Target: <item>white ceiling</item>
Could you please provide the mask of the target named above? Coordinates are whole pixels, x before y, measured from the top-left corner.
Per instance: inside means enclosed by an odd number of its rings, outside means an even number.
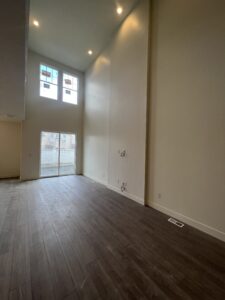
[[[116,29],[138,1],[136,0],[30,0],[30,20],[29,43],[30,48],[38,53],[75,68],[82,71],[86,70],[91,63],[105,46]],[[120,17],[116,12],[117,5],[121,5],[125,11]],[[33,24],[34,18],[40,22],[40,27],[36,28]],[[91,58],[87,53],[88,49],[92,49],[94,53]]]

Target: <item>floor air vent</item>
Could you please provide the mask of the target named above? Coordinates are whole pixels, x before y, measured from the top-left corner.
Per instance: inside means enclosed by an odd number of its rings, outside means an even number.
[[[172,218],[169,218],[168,221],[173,224],[181,228],[185,225],[184,224]]]

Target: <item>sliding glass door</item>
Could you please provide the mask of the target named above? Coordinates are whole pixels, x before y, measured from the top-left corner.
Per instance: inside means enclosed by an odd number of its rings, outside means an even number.
[[[75,170],[76,146],[76,138],[74,134],[61,133],[47,132],[41,132],[41,154],[40,173],[40,177],[46,177],[66,175],[70,175],[75,174]]]
[[[59,133],[47,132],[42,132],[41,135],[41,169],[40,176],[43,177],[58,176],[58,172],[59,154]]]
[[[75,135],[73,134],[60,133],[60,154],[59,171],[59,175],[67,175],[74,174],[75,172]]]

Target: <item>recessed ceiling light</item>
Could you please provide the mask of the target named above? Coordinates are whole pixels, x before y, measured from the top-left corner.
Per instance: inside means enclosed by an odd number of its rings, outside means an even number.
[[[94,53],[93,52],[92,50],[89,50],[88,53],[90,56]]]
[[[35,27],[39,27],[40,26],[39,21],[35,20],[33,20],[33,24]]]
[[[123,13],[123,9],[120,5],[118,8],[117,6],[117,14],[120,15]]]

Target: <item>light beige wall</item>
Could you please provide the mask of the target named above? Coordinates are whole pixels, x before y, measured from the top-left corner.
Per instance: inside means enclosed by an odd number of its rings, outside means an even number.
[[[86,74],[85,124],[84,141],[84,175],[94,179],[107,185],[111,188],[120,191],[122,182],[127,182],[127,189],[126,194],[135,200],[144,203],[145,154],[146,114],[147,84],[147,57],[148,35],[148,0],[141,0],[137,6],[127,18],[112,39],[108,46],[101,54]],[[127,157],[121,158],[118,151],[127,150]]]
[[[1,143],[0,150],[0,178],[10,178],[19,177],[20,173],[20,158],[21,136],[21,124],[16,122],[2,122],[4,121],[0,122],[0,145]]]
[[[28,16],[27,9],[27,5],[28,1],[24,0],[18,1],[1,1],[0,18],[0,70],[1,68],[0,76],[0,120],[10,119],[14,120],[18,120],[24,119],[24,101],[25,79],[25,67],[26,45],[26,29]]]
[[[22,122],[22,150],[21,173],[21,179],[34,179],[39,178],[40,154],[40,137],[41,131],[64,132],[75,133],[77,138],[77,159],[76,157],[77,174],[81,173],[82,169],[82,142],[83,120],[82,118],[83,114],[83,73],[77,71],[30,51],[28,58],[28,79],[26,99],[26,120]],[[78,105],[74,105],[40,97],[39,94],[39,69],[40,63],[45,63],[54,66],[59,70],[67,71],[78,76],[79,78],[79,85],[80,87]]]
[[[225,0],[219,0],[213,1],[209,0],[153,0],[153,26],[151,84],[151,142],[150,179],[148,183],[148,203],[153,206],[190,224],[225,240],[225,87]]]

